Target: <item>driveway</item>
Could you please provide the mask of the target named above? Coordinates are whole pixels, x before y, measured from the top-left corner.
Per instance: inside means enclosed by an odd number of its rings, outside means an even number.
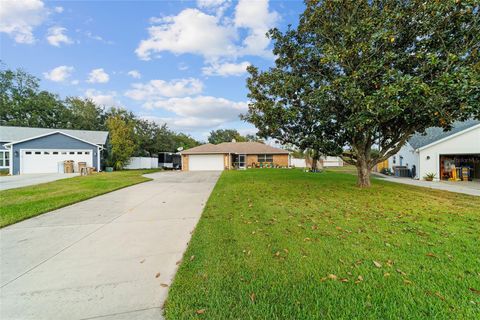
[[[480,182],[466,182],[460,181],[456,182],[446,181],[431,181],[416,180],[408,178],[403,178],[386,176],[384,175],[376,174],[374,175],[384,180],[393,182],[398,183],[411,185],[435,189],[476,196],[480,196]]]
[[[160,172],[148,175],[154,180],[91,199],[15,224],[0,230],[1,259],[0,264],[0,319],[161,319],[162,307],[170,285],[194,228],[199,219],[204,206],[221,172]]]
[[[0,176],[0,190],[4,190],[22,187],[44,183],[62,179],[78,176],[78,173],[64,174],[66,173],[45,173],[41,174],[29,174],[9,176]]]

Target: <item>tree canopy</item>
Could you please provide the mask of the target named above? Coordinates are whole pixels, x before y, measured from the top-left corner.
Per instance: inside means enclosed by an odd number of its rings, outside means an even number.
[[[356,165],[358,173],[358,186],[370,186],[369,174],[374,165],[395,154],[414,132],[425,132],[428,127],[439,126],[449,130],[454,121],[480,116],[480,65],[479,54],[480,38],[479,1],[359,0],[306,1],[306,8],[296,28],[291,27],[283,33],[276,29],[270,30],[268,34],[274,41],[275,66],[263,72],[251,65],[248,69],[250,76],[247,82],[250,102],[248,113],[242,117],[255,125],[261,137],[271,137],[285,143],[293,144],[302,149],[311,148],[325,154],[342,156],[346,162]]]

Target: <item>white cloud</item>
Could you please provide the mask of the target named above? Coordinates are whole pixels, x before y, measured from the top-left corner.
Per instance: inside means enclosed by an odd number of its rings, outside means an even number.
[[[176,16],[169,16],[159,19],[160,24],[148,28],[149,36],[148,40],[142,40],[135,52],[141,60],[150,60],[152,54],[167,51],[177,54],[192,53],[201,55],[208,59],[213,59],[224,56],[230,56],[235,55],[235,47],[232,43],[237,36],[234,29],[230,26],[221,25],[218,18],[214,16],[206,14],[197,9],[193,9],[189,8],[182,11]]]
[[[86,98],[90,99],[97,104],[103,106],[116,106],[120,105],[119,101],[117,99],[117,93],[114,91],[104,92],[93,89],[87,89],[84,94]]]
[[[171,99],[160,100],[148,103],[146,106],[152,108],[160,108],[172,112],[181,117],[188,118],[213,119],[222,119],[223,122],[239,120],[238,116],[242,113],[246,112],[248,107],[246,102],[236,102],[223,98],[208,96],[198,96],[196,97],[170,98]]]
[[[89,73],[89,77],[87,81],[87,82],[92,83],[107,83],[109,80],[109,75],[105,72],[103,68],[97,68],[99,69],[94,69]]]
[[[206,67],[202,68],[203,74],[211,76],[239,76],[247,73],[246,68],[251,64],[246,61],[239,63],[213,63]]]
[[[138,79],[142,78],[141,77],[141,73],[137,70],[132,70],[127,73],[127,74],[133,78]]]
[[[70,66],[68,66],[62,65],[64,66],[59,66],[55,68],[48,72],[43,73],[44,77],[49,80],[56,82],[61,82],[65,81],[70,77],[74,70],[74,67]]]
[[[214,12],[218,16],[222,16],[226,10],[230,7],[231,3],[231,0],[197,0],[197,7],[210,11]]]
[[[62,13],[64,10],[64,8],[60,6],[58,6],[54,8],[54,11],[57,13]]]
[[[265,56],[271,56],[271,52],[266,50],[270,42],[270,41],[265,35],[271,27],[275,25],[280,18],[278,13],[274,11],[270,12],[268,7],[269,5],[268,0],[256,1],[240,0],[235,10],[235,19],[234,17],[235,26],[239,28],[245,28],[249,30],[249,34],[243,41],[243,46],[242,53],[247,54]]]
[[[212,118],[208,119],[193,117],[168,117],[146,116],[141,117],[150,121],[154,121],[160,124],[167,123],[169,128],[176,131],[187,132],[202,130],[216,128],[220,126],[224,123],[224,119],[218,119]]]
[[[57,27],[52,27],[48,29],[47,37],[47,41],[52,45],[58,47],[63,43],[66,44],[70,44],[74,42],[66,35],[67,29],[62,27],[56,26]]]
[[[23,43],[30,44],[36,42],[33,33],[34,28],[42,24],[48,15],[48,11],[45,7],[43,2],[39,0],[24,0],[20,1],[1,1],[0,8],[0,32],[6,33],[18,43]]]
[[[169,81],[159,80],[152,80],[144,84],[140,83],[136,83],[132,85],[133,89],[126,91],[125,95],[134,100],[151,102],[168,97],[181,97],[189,95],[195,95],[201,93],[203,89],[203,84],[200,80],[193,78],[189,78],[187,79],[178,79]]]

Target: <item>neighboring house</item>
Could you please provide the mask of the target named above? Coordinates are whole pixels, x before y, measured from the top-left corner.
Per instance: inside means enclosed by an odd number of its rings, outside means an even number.
[[[212,144],[205,144],[180,152],[182,157],[182,170],[186,171],[221,170],[238,168],[239,169],[255,166],[258,164],[267,165],[272,165],[286,167],[290,166],[290,152],[286,150],[281,149],[257,142],[229,142],[216,145]]]
[[[95,167],[97,171],[100,171],[101,150],[103,150],[107,140],[108,132],[102,131],[94,131],[62,129],[32,128],[26,127],[0,126],[0,168],[8,169],[10,174],[47,173],[53,173],[62,172],[62,165],[65,160],[74,160],[74,167],[80,162],[86,162],[88,167]]]
[[[463,167],[468,172],[469,180],[480,179],[480,121],[476,120],[469,120],[464,122],[456,122],[451,131],[445,131],[441,128],[436,127],[427,129],[425,134],[416,134],[410,138],[397,154],[389,158],[388,162],[389,168],[404,167],[415,172],[414,178],[423,178],[427,173],[435,173],[435,180],[451,178],[451,171],[454,165],[457,171],[457,177],[461,176]]]

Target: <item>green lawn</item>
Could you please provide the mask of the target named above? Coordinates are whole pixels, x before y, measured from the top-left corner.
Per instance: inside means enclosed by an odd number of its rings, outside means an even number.
[[[413,319],[480,319],[480,198],[375,180],[371,189],[357,189],[354,175],[334,172],[316,174],[293,170],[272,170],[225,171],[211,195],[171,288],[165,307],[167,319]]]
[[[14,189],[0,191],[0,228],[40,214],[50,211],[115,190],[150,180],[141,175],[156,170],[129,170],[110,173],[100,173],[89,176],[81,176],[37,185]]]

